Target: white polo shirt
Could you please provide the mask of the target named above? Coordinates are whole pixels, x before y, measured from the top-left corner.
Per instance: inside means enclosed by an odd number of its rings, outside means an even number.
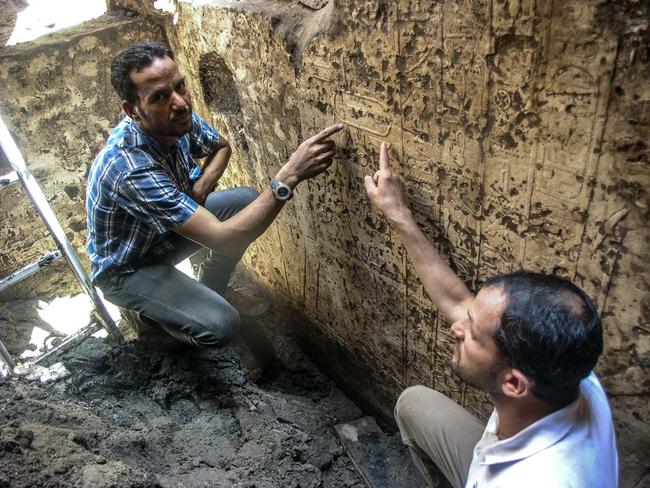
[[[506,488],[510,487],[541,488],[616,488],[618,484],[618,460],[614,430],[611,413],[605,393],[595,375],[592,373],[580,383],[580,394],[572,404],[539,420],[511,438],[499,441],[496,435],[498,424],[496,410],[492,413],[481,439],[476,445],[465,488]]]

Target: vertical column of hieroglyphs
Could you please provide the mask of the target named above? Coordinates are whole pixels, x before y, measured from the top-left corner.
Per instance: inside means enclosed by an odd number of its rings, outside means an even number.
[[[571,2],[554,1],[544,6],[549,10],[542,13],[549,19],[544,33],[543,74],[539,91],[538,111],[541,125],[528,184],[530,199],[526,207],[525,241],[520,251],[520,261],[526,268],[558,273],[574,277],[578,260],[597,167],[599,151],[605,120],[612,68],[616,50],[616,39],[600,35],[594,28],[595,1],[583,1],[578,7]]]
[[[542,15],[536,18],[536,10],[542,8],[533,0],[514,2],[497,0],[493,2],[492,17],[493,44],[487,58],[489,69],[489,89],[485,102],[488,110],[484,144],[484,156],[485,160],[482,235],[480,254],[479,282],[497,273],[512,270],[520,254],[521,236],[525,231],[526,212],[530,199],[528,182],[539,130],[540,120],[537,111],[537,69],[544,40],[539,34],[549,20]]]
[[[430,54],[429,69],[415,60],[411,68],[406,67],[406,76],[428,84],[427,75],[431,76],[431,87],[424,86],[419,95],[421,102],[412,107],[422,112],[413,121],[409,120],[408,105],[404,106],[404,147],[411,161],[406,177],[415,207],[419,209],[421,222],[428,229],[455,269],[470,286],[474,286],[480,255],[481,188],[484,169],[483,164],[482,134],[486,123],[485,105],[487,72],[486,57],[491,45],[489,22],[491,6],[489,1],[475,0],[471,1],[448,1],[433,5],[419,5],[415,2],[404,2],[404,20],[412,19],[414,38],[418,37],[426,24],[434,51]],[[435,323],[424,324],[434,335],[434,358],[431,371],[431,382],[435,388],[462,403],[475,397],[449,372],[448,363],[453,351],[454,342],[442,317],[435,317]],[[426,351],[426,334],[424,348],[418,347],[418,339],[415,332],[408,344],[411,362],[408,366],[416,369]],[[430,170],[415,161],[427,161],[417,155],[425,153],[432,164]],[[399,53],[409,56],[409,45],[405,35]],[[410,95],[410,83],[404,83],[402,91],[405,101]],[[426,16],[418,14],[432,8],[436,9],[429,13],[427,26]],[[429,209],[425,208],[428,194],[430,199]],[[425,301],[423,305],[425,312],[430,306]],[[412,277],[408,283],[414,284]]]
[[[396,31],[397,55],[396,63],[401,127],[401,157],[404,178],[408,192],[411,209],[427,234],[435,241],[439,239],[438,180],[436,172],[439,168],[441,149],[438,139],[441,103],[442,19],[442,4],[425,1],[419,2],[403,1],[398,4]],[[405,347],[406,351],[405,384],[422,384],[434,386],[433,372],[438,366],[437,344],[438,325],[444,326],[434,309],[412,267],[408,265],[404,283],[405,291]]]
[[[307,251],[307,275],[306,309],[336,341],[341,343],[364,364],[372,365],[380,384],[391,383],[395,390],[403,381],[403,303],[402,299],[403,267],[402,255],[382,218],[378,217],[369,204],[363,188],[363,174],[373,174],[376,169],[379,145],[384,139],[399,147],[399,120],[395,115],[398,102],[395,87],[394,7],[387,2],[350,2],[341,6],[340,20],[335,37],[325,42],[322,38],[312,43],[303,55],[303,71],[301,75],[301,93],[307,98],[302,115],[303,122],[335,119],[346,124],[350,132],[343,137],[341,154],[329,173],[309,183],[310,211],[313,216],[313,244]]]

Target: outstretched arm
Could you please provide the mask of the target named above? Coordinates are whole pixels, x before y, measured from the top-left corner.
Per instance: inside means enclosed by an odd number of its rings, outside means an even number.
[[[400,236],[410,259],[430,298],[449,321],[453,322],[467,317],[467,309],[474,296],[458,276],[441,257],[420,229],[407,205],[403,182],[399,176],[390,170],[388,160],[388,148],[385,142],[381,144],[379,169],[374,176],[365,176],[364,184],[370,200],[374,207],[382,213]]]
[[[226,221],[220,221],[202,206],[184,223],[175,230],[180,235],[227,256],[238,256],[253,241],[263,233],[273,221],[285,202],[276,200],[271,189],[267,187],[256,200]],[[343,124],[337,124],[326,129],[302,143],[284,166],[280,169],[275,178],[293,189],[301,182],[319,174],[330,166],[335,152],[335,142],[328,138],[343,128]]]

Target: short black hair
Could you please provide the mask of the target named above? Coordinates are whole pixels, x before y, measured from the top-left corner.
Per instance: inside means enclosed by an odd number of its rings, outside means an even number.
[[[161,59],[167,57],[174,59],[174,54],[169,48],[159,43],[144,41],[135,44],[123,51],[114,58],[111,65],[111,82],[114,88],[121,100],[126,100],[130,103],[135,105],[138,100],[137,89],[130,77],[131,71],[138,71],[145,67],[149,66],[155,59]]]
[[[603,342],[601,321],[595,304],[585,292],[568,280],[555,276],[523,271],[494,276],[485,283],[485,287],[501,287],[506,294],[507,304],[494,334],[494,339],[504,362],[520,370],[533,382],[532,391],[536,397],[552,405],[563,406],[574,400],[578,394],[579,384],[594,368],[603,349]]]

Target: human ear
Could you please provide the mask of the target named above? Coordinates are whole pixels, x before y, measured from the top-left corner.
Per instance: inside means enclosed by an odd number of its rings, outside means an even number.
[[[126,114],[134,120],[138,122],[142,121],[141,120],[140,116],[138,115],[136,106],[126,100],[122,100],[122,108]]]
[[[531,393],[532,387],[532,382],[519,370],[515,368],[510,368],[505,372],[500,386],[503,394],[508,397],[515,398],[521,398]]]

